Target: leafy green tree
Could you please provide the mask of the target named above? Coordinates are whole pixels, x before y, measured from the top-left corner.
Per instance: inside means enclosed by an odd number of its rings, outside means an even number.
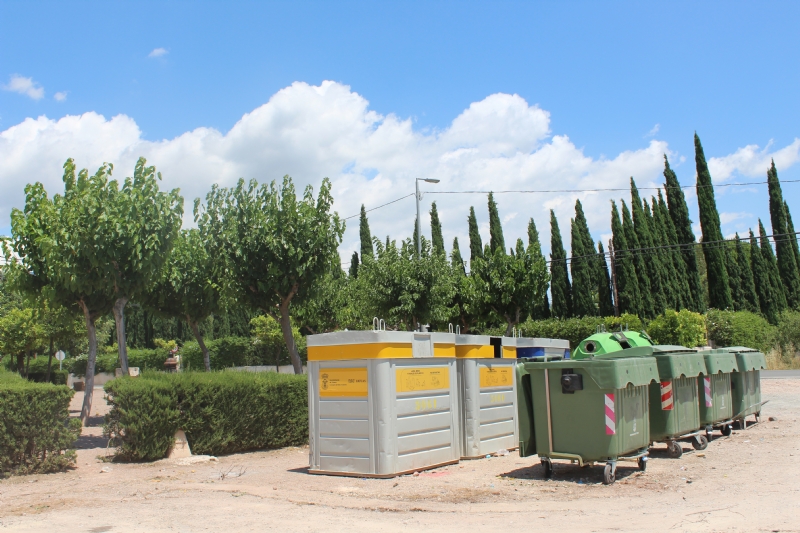
[[[212,315],[221,311],[222,280],[224,273],[224,266],[219,256],[212,253],[214,246],[207,246],[212,236],[204,234],[200,229],[181,230],[162,277],[158,282],[152,285],[146,301],[150,308],[164,315],[185,320],[202,352],[206,371],[211,371],[210,355],[199,326]]]
[[[639,293],[640,316],[653,319],[656,315],[650,281],[646,265],[647,259],[645,252],[641,250],[642,246],[635,231],[630,212],[625,202],[622,200],[622,225],[629,249],[619,251],[623,254],[630,254],[635,268],[635,273],[637,278]]]
[[[783,285],[781,281],[776,259],[767,233],[761,220],[759,218],[760,248],[766,269],[768,275],[772,293],[772,297],[775,301],[779,313],[786,309],[788,305],[786,294]]]
[[[470,247],[470,262],[474,261],[477,258],[482,257],[483,253],[483,246],[475,213],[474,207],[470,207],[470,212],[468,218],[468,223]]]
[[[485,253],[483,257],[472,264],[471,278],[477,286],[477,293],[491,313],[506,324],[505,336],[510,336],[514,327],[527,318],[528,310],[541,300],[542,295],[547,289],[547,268],[543,258],[536,258],[523,248],[523,242],[519,240],[514,255],[507,254],[499,247],[492,252]]]
[[[797,235],[789,235],[786,204],[783,199],[781,187],[776,168],[773,160],[767,174],[769,194],[769,205],[773,236],[777,258],[777,265],[786,295],[787,304],[792,308],[800,309],[800,269],[796,261],[795,251],[791,241],[797,244]]]
[[[302,364],[292,330],[290,308],[295,298],[301,301],[328,270],[344,233],[344,223],[336,213],[330,213],[333,201],[330,181],[324,178],[315,202],[312,187],[306,187],[302,197],[298,198],[291,178],[285,176],[280,187],[273,181],[269,186],[251,180],[248,185],[242,178],[234,189],[213,187],[206,199],[205,207],[197,205],[195,218],[202,233],[214,236],[218,252],[226,261],[226,278],[238,301],[254,309],[259,309],[279,321],[295,372],[302,373]]]
[[[17,369],[20,375],[27,376],[26,360],[29,361],[31,354],[43,348],[46,341],[46,333],[36,309],[26,306],[10,309],[0,317],[0,354],[17,356]]]
[[[306,297],[294,307],[293,320],[297,325],[299,330],[309,334],[316,334],[345,329],[363,329],[370,326],[372,315],[367,316],[369,311],[364,309],[357,279],[346,276],[344,272],[339,265],[332,262],[330,268],[318,282],[314,284]]]
[[[502,227],[496,202],[494,200],[493,194],[490,192],[488,196],[488,201],[490,240],[490,250],[493,252],[498,249],[499,249],[506,253],[505,244]]]
[[[559,318],[568,318],[573,316],[571,286],[567,271],[567,265],[566,252],[564,248],[558,222],[553,210],[550,210],[551,242],[551,261],[550,265],[551,275],[551,285],[550,287],[552,298],[551,316]]]
[[[777,324],[778,318],[780,314],[780,309],[777,299],[773,294],[773,289],[768,268],[753,232],[750,229],[750,258],[754,281],[754,285],[758,296],[760,308],[762,313],[771,324]]]
[[[614,309],[611,284],[606,256],[602,242],[598,242],[598,262],[600,266],[600,278],[598,286],[598,306],[599,316],[614,316]]]
[[[417,258],[413,240],[407,239],[398,247],[395,240],[385,246],[376,240],[376,260],[362,265],[358,281],[361,297],[371,314],[383,318],[390,327],[412,331],[419,325],[444,325],[455,313],[452,303],[456,288],[456,277],[452,275],[450,266],[444,255],[431,253],[430,241],[422,237],[422,254]]]
[[[632,176],[630,180],[631,192],[631,205],[633,226],[639,246],[646,249],[638,252],[637,256],[642,257],[646,268],[645,272],[649,282],[652,293],[653,311],[654,315],[661,313],[666,309],[667,305],[665,293],[668,289],[666,282],[664,270],[661,260],[660,251],[653,249],[655,245],[649,224],[649,220],[644,211],[638,189]]]
[[[573,315],[578,317],[597,315],[592,296],[593,285],[592,281],[593,253],[593,247],[588,250],[584,248],[583,236],[574,218],[571,222],[571,251],[570,268],[572,276],[572,284],[571,289],[572,293]]]
[[[745,254],[745,249],[737,233],[735,237],[736,239],[735,245],[736,253],[736,257],[739,274],[739,285],[742,299],[741,306],[743,310],[757,313],[760,312],[760,307],[758,295],[755,288],[751,263],[749,259]]]
[[[546,263],[544,256],[541,249],[540,237],[533,218],[530,218],[527,229],[528,241],[528,253],[536,263],[540,259]],[[550,307],[547,292],[548,284],[541,299],[535,303],[530,312],[531,317],[535,320],[549,318],[550,316]]]
[[[442,232],[442,228],[435,201],[432,205],[430,213],[431,221],[432,241],[432,245],[434,253],[446,254],[444,246],[444,241]]]
[[[453,245],[451,255],[451,266],[457,273],[466,274],[465,266],[464,261],[461,254],[457,236],[453,241]]]
[[[685,346],[692,348],[706,345],[706,324],[703,315],[686,309],[677,312],[669,309],[648,324],[647,331],[656,343],[661,344]]]
[[[351,260],[349,267],[348,275],[354,279],[358,277],[359,261],[358,252],[354,251]]]
[[[674,172],[671,168],[665,154],[665,166],[664,175],[666,180],[665,189],[669,213],[676,233],[677,243],[680,247],[681,254],[685,267],[685,273],[688,283],[691,300],[687,304],[690,309],[697,312],[704,312],[706,308],[706,303],[704,295],[704,290],[697,262],[697,257],[695,249],[696,238],[693,232],[688,208],[683,191]]]
[[[709,306],[719,309],[733,309],[733,304],[726,265],[726,256],[720,224],[720,220],[715,199],[713,185],[699,137],[695,134],[694,139],[696,156],[697,182],[697,190],[700,220],[702,231],[702,247],[705,258],[708,275],[709,297]]]
[[[612,212],[611,227],[613,236],[612,240],[614,248],[614,263],[611,267],[615,269],[618,301],[618,306],[620,313],[629,313],[637,316],[641,310],[640,291],[636,274],[633,255],[627,251],[629,246],[616,204],[612,199]]]
[[[374,256],[374,250],[372,242],[372,236],[370,230],[365,208],[362,203],[360,214],[360,220],[359,231],[360,239],[361,261],[363,262],[366,257],[373,258]]]
[[[251,335],[255,342],[257,344],[264,348],[267,353],[271,355],[275,362],[276,370],[278,372],[281,359],[285,359],[286,346],[280,324],[272,317],[268,315],[261,315],[254,317],[251,321]],[[298,328],[293,327],[293,336],[298,339],[302,338]]]

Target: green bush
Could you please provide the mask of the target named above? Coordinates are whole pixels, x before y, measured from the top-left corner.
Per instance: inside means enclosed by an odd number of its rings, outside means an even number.
[[[47,374],[46,370],[43,372],[30,372],[26,378],[30,381],[40,383],[44,383],[48,382],[55,385],[66,385],[68,380],[69,372],[66,370],[59,370],[56,364],[53,369],[51,369],[49,382],[47,379]]]
[[[207,341],[205,343],[209,353],[212,370],[219,370],[235,366],[269,365],[275,365],[276,361],[281,365],[291,364],[285,345],[281,345],[280,352],[276,354],[273,347],[250,337],[235,337],[231,336]],[[179,352],[184,370],[200,370],[204,369],[203,355],[196,340],[185,343]],[[301,359],[304,363],[307,359],[307,351],[305,337],[297,337],[296,340]]]
[[[117,448],[116,457],[121,460],[155,460],[164,458],[172,444],[176,430],[181,429],[185,431],[193,453],[215,455],[304,444],[308,437],[307,376],[271,373],[229,372],[184,372],[176,374],[148,372],[139,377],[113,380],[105,385],[111,410],[106,417],[104,433]]]
[[[11,373],[0,371],[0,473],[19,474],[52,472],[62,470],[74,464],[76,457],[75,451],[70,449],[80,433],[80,419],[69,419],[69,404],[74,392],[66,387],[26,381]]]
[[[528,320],[519,326],[520,334],[525,337],[546,338],[564,339],[569,340],[571,349],[577,347],[581,341],[597,332],[599,326],[603,326],[608,331],[617,331],[622,327],[626,327],[630,330],[637,331],[642,330],[642,322],[636,315],[624,314],[619,317],[588,317],[564,319]]]
[[[718,347],[737,346],[744,346],[757,349],[767,354],[776,346],[776,327],[771,325],[767,320],[760,315],[745,311],[723,311],[711,309],[705,314],[709,340],[713,341]]]
[[[666,310],[663,315],[658,316],[648,325],[647,332],[656,344],[677,345],[693,348],[706,345],[706,327],[705,318],[701,314],[684,309],[678,312],[671,310]]]

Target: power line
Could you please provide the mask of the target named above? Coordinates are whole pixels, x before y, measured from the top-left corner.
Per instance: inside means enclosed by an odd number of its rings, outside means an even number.
[[[413,197],[415,193],[412,193],[396,199],[384,204],[365,210],[365,212],[370,212],[392,204],[409,197]],[[344,218],[344,220],[348,220],[360,216],[360,212],[359,214],[354,215]]]

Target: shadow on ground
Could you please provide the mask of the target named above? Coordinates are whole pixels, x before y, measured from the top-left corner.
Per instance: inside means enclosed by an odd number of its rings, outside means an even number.
[[[109,441],[109,439],[103,436],[82,435],[77,440],[75,444],[75,449],[82,449],[107,448]]]
[[[553,461],[553,480],[585,484],[602,483],[603,479],[604,463],[581,467],[576,464],[565,462]],[[546,480],[543,466],[537,462],[528,467],[520,468],[501,474],[501,477],[524,480]],[[621,480],[639,471],[638,466],[632,462],[618,462],[616,470],[616,481]],[[538,461],[537,457],[532,460]]]

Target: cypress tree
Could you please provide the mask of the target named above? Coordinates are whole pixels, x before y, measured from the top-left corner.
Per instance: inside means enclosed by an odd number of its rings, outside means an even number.
[[[430,213],[431,221],[432,242],[432,246],[434,253],[445,254],[444,242],[443,238],[442,229],[438,214],[436,203],[433,201]]]
[[[528,238],[528,247],[527,251],[536,263],[539,259],[544,260],[541,248],[540,239],[534,220],[530,217],[527,230]],[[542,300],[534,305],[530,312],[531,318],[535,320],[549,318],[550,314],[548,295],[546,289]]]
[[[483,246],[475,213],[474,207],[470,207],[470,212],[468,218],[468,226],[470,246],[470,261],[473,261],[478,258],[483,257]]]
[[[676,305],[675,309],[692,308],[694,300],[692,296],[686,271],[686,266],[679,245],[676,231],[664,199],[660,189],[658,192],[658,200],[653,202],[654,209],[654,213],[658,213],[658,218],[663,235],[663,240],[668,255],[671,268],[674,273],[672,280],[672,286],[675,293],[675,301]]]
[[[490,237],[490,250],[493,252],[499,248],[505,253],[505,246],[502,227],[497,206],[492,195],[491,191],[488,196],[489,225]]]
[[[643,209],[642,201],[633,178],[630,178],[632,220],[639,246],[646,249],[637,253],[643,257],[646,268],[646,274],[649,279],[652,295],[654,316],[663,313],[667,306],[665,294],[667,290],[665,276],[660,256],[660,251],[652,249],[655,247],[648,219]]]
[[[796,236],[789,236],[786,209],[776,168],[773,160],[770,168],[767,173],[769,194],[769,205],[773,236],[777,258],[777,266],[785,292],[788,306],[794,308],[800,309],[800,272],[797,265],[794,250],[791,241],[797,242]]]
[[[677,242],[680,246],[681,256],[684,262],[686,278],[688,282],[691,300],[688,306],[692,311],[703,313],[706,309],[706,302],[704,296],[704,290],[699,271],[694,247],[696,239],[692,229],[689,213],[684,194],[674,172],[670,167],[666,154],[664,175],[666,180],[665,190],[667,198],[668,210],[676,232]]]
[[[778,314],[787,308],[787,300],[783,285],[781,281],[776,259],[769,238],[761,220],[759,218],[760,247],[762,255],[764,259],[764,263],[768,276],[773,298]]]
[[[628,313],[636,315],[641,314],[641,292],[639,288],[632,254],[626,251],[629,247],[624,229],[616,205],[612,199],[612,217],[611,224],[615,254],[615,262],[613,266],[616,275],[617,293],[619,300],[618,305],[620,313]]]
[[[762,253],[758,245],[752,230],[750,230],[750,257],[755,289],[757,293],[761,311],[768,321],[773,324],[777,323],[779,313],[777,302],[773,297],[773,292],[767,267]]]
[[[798,243],[798,236],[794,228],[788,204],[784,200],[784,204],[787,221],[787,233],[790,239],[794,253],[795,257],[795,261],[800,269],[800,246]]]
[[[737,233],[735,246],[740,280],[739,284],[743,299],[741,309],[757,313],[761,311],[758,295],[755,288],[752,268],[751,263],[746,256],[742,242]]]
[[[720,225],[720,220],[716,205],[711,177],[707,165],[700,139],[695,132],[694,138],[696,155],[697,185],[697,191],[704,257],[706,261],[709,292],[709,306],[718,309],[733,309],[733,304],[726,265],[726,255]]]
[[[525,247],[524,243],[522,239],[518,238],[516,242],[515,250],[514,250],[516,258],[517,257],[523,257],[525,254]]]
[[[572,293],[573,315],[579,317],[597,315],[592,297],[592,257],[584,257],[593,253],[593,247],[587,251],[584,247],[583,237],[575,219],[571,219],[571,254],[570,267],[572,278]]]
[[[367,257],[374,259],[374,251],[371,232],[369,226],[364,205],[361,205],[359,232],[360,234],[360,244],[361,258],[362,262]]]
[[[739,270],[739,265],[737,251],[734,243],[725,242],[726,265],[726,269],[728,273],[731,295],[734,305],[733,309],[737,311],[744,310],[747,306],[744,297],[744,293],[741,284],[741,274]]]
[[[551,240],[551,289],[552,299],[551,316],[559,318],[568,318],[572,316],[572,299],[570,282],[567,271],[566,256],[557,220],[553,210],[550,210]]]
[[[416,217],[414,223],[414,228],[412,240],[414,248],[414,255],[417,256],[417,250],[420,249],[420,241],[419,243],[420,236],[419,225]]]
[[[680,292],[676,290],[677,284],[675,277],[674,267],[666,239],[664,230],[659,216],[657,203],[655,198],[651,196],[652,202],[652,210],[647,200],[643,200],[644,215],[647,222],[654,248],[653,253],[658,256],[662,285],[662,290],[665,308],[674,309],[678,310],[684,307]]]
[[[349,277],[352,279],[356,279],[358,276],[359,263],[359,259],[358,252],[354,251],[351,260],[349,268]]]
[[[465,266],[464,261],[461,255],[457,236],[453,242],[453,246],[451,254],[451,264],[453,269],[457,272],[461,274],[466,274]]]
[[[611,285],[607,262],[602,242],[598,242],[598,261],[600,274],[600,278],[598,286],[598,301],[599,307],[598,311],[600,316],[614,316],[614,310]]]
[[[584,255],[593,255],[595,250],[594,243],[580,200],[576,200],[575,211],[575,224],[583,245]],[[587,258],[589,277],[591,285],[590,294],[593,300],[595,299],[601,277],[600,264],[596,256],[592,258]]]
[[[638,240],[633,224],[630,212],[626,203],[622,200],[622,226],[629,249],[620,252],[632,256],[632,262],[635,267],[634,272],[637,278],[639,291],[639,306],[642,317],[653,318],[659,313],[655,311],[651,285],[646,265],[647,259],[643,252],[639,249],[642,247]]]

